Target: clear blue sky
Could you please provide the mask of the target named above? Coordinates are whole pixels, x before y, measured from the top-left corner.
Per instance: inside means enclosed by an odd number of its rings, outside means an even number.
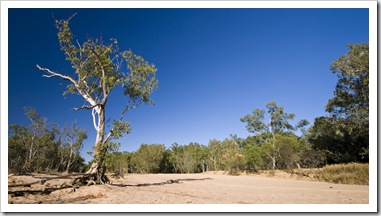
[[[117,38],[121,49],[130,49],[156,65],[159,87],[152,96],[157,105],[153,106],[143,105],[125,115],[125,120],[131,122],[132,132],[121,139],[121,151],[136,151],[142,143],[160,143],[170,147],[172,143],[186,144],[196,142],[206,145],[213,137],[221,141],[233,133],[245,139],[249,134],[239,119],[257,108],[265,108],[266,102],[275,101],[285,108],[286,112],[296,114],[295,122],[305,118],[312,123],[316,117],[325,115],[324,107],[333,94],[337,78],[329,69],[332,62],[347,51],[346,44],[368,42],[369,32],[368,9],[9,9],[9,102],[9,124],[29,124],[22,108],[26,106],[34,107],[40,115],[46,117],[49,123],[70,124],[77,119],[81,128],[88,130],[89,139],[85,141],[82,155],[89,160],[86,152],[91,150],[95,139],[95,135],[90,111],[72,111],[72,107],[83,106],[83,99],[77,95],[61,96],[68,83],[58,78],[42,78],[42,72],[35,68],[37,64],[63,74],[74,73],[60,50],[52,15],[57,19],[65,19],[75,13],[79,13],[70,21],[73,32],[81,42],[89,37]],[[120,92],[114,91],[107,105],[106,118],[119,117],[124,107],[125,98],[119,97]]]

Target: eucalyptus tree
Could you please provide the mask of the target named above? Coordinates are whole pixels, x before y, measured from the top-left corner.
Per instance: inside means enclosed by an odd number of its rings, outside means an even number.
[[[64,149],[68,150],[67,162],[66,167],[66,171],[68,174],[70,170],[71,172],[71,167],[75,161],[75,160],[83,146],[83,141],[87,139],[87,131],[85,130],[81,130],[76,122],[74,122],[71,127],[69,127],[65,126],[62,130],[63,136],[63,141]]]
[[[132,155],[131,159],[131,163],[135,165],[136,172],[145,174],[150,173],[157,173],[161,172],[160,167],[161,163],[164,158],[165,148],[164,144],[142,144],[137,151]]]
[[[260,143],[269,144],[266,148],[268,150],[263,152],[271,159],[272,163],[272,169],[275,169],[277,160],[280,156],[280,148],[276,144],[276,134],[281,133],[291,132],[304,127],[310,123],[304,119],[298,122],[295,126],[290,123],[294,118],[296,114],[290,113],[290,114],[285,112],[283,107],[278,105],[273,101],[266,104],[267,112],[269,115],[267,123],[265,117],[266,111],[263,109],[257,109],[253,110],[252,115],[248,114],[240,119],[240,121],[247,124],[246,127],[247,130],[252,133],[260,139]]]
[[[61,49],[70,63],[74,71],[74,75],[66,75],[37,65],[37,68],[45,73],[43,76],[47,78],[57,77],[62,79],[68,81],[67,89],[63,94],[76,94],[80,96],[84,99],[84,106],[73,108],[75,110],[91,110],[93,125],[96,131],[96,138],[94,146],[94,159],[87,173],[92,175],[97,183],[104,183],[104,159],[112,140],[120,138],[124,134],[130,132],[130,123],[123,121],[125,114],[141,104],[155,104],[150,96],[153,91],[157,88],[158,82],[155,77],[157,69],[154,65],[144,60],[142,57],[135,54],[130,50],[120,51],[116,39],[112,39],[108,42],[104,42],[102,38],[94,39],[90,38],[81,44],[74,36],[69,26],[69,22],[75,14],[67,19],[54,21],[58,30],[58,38]],[[124,108],[119,118],[114,120],[110,130],[106,132],[106,106],[111,92],[118,87],[122,88],[124,95],[126,99],[123,103]]]
[[[47,134],[46,119],[46,118],[41,117],[34,108],[30,107],[24,107],[25,113],[26,117],[27,116],[31,123],[28,127],[29,127],[29,140],[25,142],[25,138],[24,141],[27,146],[28,151],[27,149],[28,154],[26,158],[25,163],[23,169],[26,170],[31,170],[33,165],[33,163],[36,159],[37,152],[39,151],[41,143],[41,139]]]
[[[334,92],[334,97],[327,102],[326,111],[330,114],[315,119],[314,125],[311,129],[311,141],[316,148],[328,150],[329,154],[330,163],[336,163],[356,161],[364,162],[368,162],[369,146],[369,43],[353,44],[348,45],[349,51],[333,62],[330,68],[333,73],[337,75],[338,79]]]
[[[211,170],[215,171],[222,170],[222,142],[215,139],[211,139],[213,140],[210,140],[208,145],[209,155],[210,164]]]

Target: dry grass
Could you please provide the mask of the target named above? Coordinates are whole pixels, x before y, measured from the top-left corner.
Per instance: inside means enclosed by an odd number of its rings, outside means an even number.
[[[315,177],[320,181],[324,181],[334,183],[343,184],[347,184],[368,185],[369,183],[369,164],[352,163],[350,164],[343,164],[329,165],[324,167],[317,173]]]
[[[106,195],[102,193],[97,193],[99,194],[88,194],[80,197],[78,198],[84,200],[91,199],[102,198],[106,197]]]

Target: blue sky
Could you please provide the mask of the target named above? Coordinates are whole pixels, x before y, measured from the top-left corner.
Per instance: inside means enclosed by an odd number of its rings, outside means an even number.
[[[83,41],[88,37],[117,38],[121,49],[129,49],[156,65],[159,87],[152,96],[157,105],[153,106],[143,105],[125,115],[125,120],[131,122],[132,132],[121,139],[121,151],[136,151],[142,143],[156,143],[165,144],[168,148],[172,143],[187,144],[192,141],[207,145],[210,140],[215,138],[221,140],[234,133],[243,138],[250,135],[238,119],[258,108],[265,108],[266,102],[275,101],[285,108],[286,112],[296,114],[295,122],[305,118],[312,123],[316,117],[325,115],[324,108],[328,100],[332,98],[337,78],[329,69],[332,62],[347,51],[346,44],[369,42],[369,26],[368,9],[9,9],[9,27],[8,31],[9,43],[8,118],[9,124],[29,124],[22,108],[26,106],[34,107],[40,115],[46,117],[49,123],[70,124],[76,119],[81,128],[87,129],[89,137],[85,142],[82,155],[89,159],[85,152],[90,151],[95,139],[95,135],[90,111],[72,111],[72,107],[83,106],[83,99],[76,95],[62,96],[67,82],[56,78],[45,79],[35,65],[38,64],[60,73],[70,75],[73,71],[60,50],[52,15],[57,19],[65,19],[75,13],[79,13],[70,21],[72,30],[79,40]],[[118,118],[127,100],[114,91],[111,95],[107,105],[106,118]]]

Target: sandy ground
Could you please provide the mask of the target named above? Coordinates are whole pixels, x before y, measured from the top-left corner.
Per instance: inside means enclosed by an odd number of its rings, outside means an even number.
[[[8,195],[8,203],[15,204],[24,204],[28,203],[33,204],[45,204],[50,203],[59,204],[63,203],[80,204],[367,204],[369,201],[369,186],[336,184],[312,181],[307,179],[299,180],[291,178],[286,175],[278,175],[271,177],[265,174],[259,175],[248,175],[244,174],[237,176],[231,176],[218,172],[211,172],[199,174],[127,174],[124,179],[119,179],[111,178],[112,184],[101,185],[83,186],[75,190],[69,188],[55,191],[47,195],[32,195],[16,196]],[[30,182],[38,180],[30,176],[12,176],[7,179],[10,184]],[[70,182],[66,179],[55,179],[48,181],[45,185],[37,184],[28,189],[40,189],[47,185],[49,186],[60,185],[64,182]],[[165,182],[172,179],[189,179],[176,183],[159,185],[141,186],[135,186],[138,184]],[[119,185],[130,185],[122,187]],[[11,191],[17,188],[10,188]]]

